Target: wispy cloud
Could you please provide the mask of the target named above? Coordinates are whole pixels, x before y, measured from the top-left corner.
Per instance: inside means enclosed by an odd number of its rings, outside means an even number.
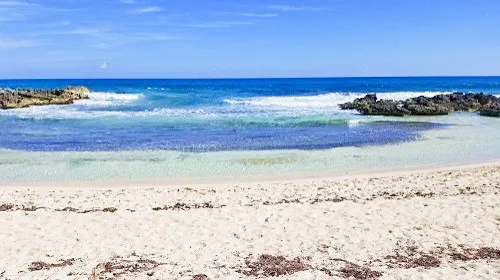
[[[23,15],[19,14],[10,14],[6,15],[3,15],[5,16],[0,15],[0,22],[17,21],[25,19],[25,17]]]
[[[30,40],[16,40],[4,39],[0,39],[0,49],[12,49],[25,48],[39,46],[41,45],[41,42]]]
[[[276,13],[253,13],[249,12],[241,13],[221,12],[218,12],[217,15],[222,16],[240,16],[244,17],[261,18],[266,18],[277,17],[280,15]]]
[[[318,7],[302,6],[282,5],[271,5],[267,7],[268,9],[280,11],[285,12],[290,12],[309,11],[324,11],[327,9]]]
[[[134,33],[126,35],[125,37],[130,41],[167,41],[178,40],[179,38],[163,33],[138,33],[132,34]]]
[[[198,28],[224,28],[234,26],[252,25],[256,24],[254,22],[250,21],[218,21],[216,22],[210,22],[202,23],[190,24],[186,25],[187,27]]]
[[[32,3],[20,1],[0,1],[0,7],[20,7],[33,6],[37,6],[37,5]]]
[[[158,42],[179,40],[179,38],[171,36],[167,34],[163,33],[150,33],[146,32],[144,33],[107,33],[98,38],[91,43],[91,47],[101,49],[109,49],[129,44],[148,41],[153,42]]]
[[[81,35],[96,36],[101,34],[102,32],[102,30],[97,28],[77,28],[75,29],[65,30],[48,32],[47,34],[52,35]]]
[[[276,13],[242,13],[238,15],[247,17],[264,18],[277,17],[280,15]]]
[[[130,10],[128,12],[132,14],[138,14],[151,13],[160,12],[164,10],[163,8],[155,6],[151,6],[142,8],[138,9]]]
[[[55,6],[48,6],[29,2],[19,1],[4,1],[0,0],[0,12],[3,12],[0,17],[4,19],[3,21],[7,21],[24,19],[28,19],[35,15],[44,15],[48,13],[60,13],[81,11],[83,9],[71,9],[63,8]]]
[[[66,20],[61,20],[61,21],[54,23],[53,23],[47,26],[68,26],[72,23],[70,21]]]

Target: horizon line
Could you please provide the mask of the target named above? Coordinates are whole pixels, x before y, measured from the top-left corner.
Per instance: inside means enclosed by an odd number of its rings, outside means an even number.
[[[203,77],[195,78],[190,77],[180,78],[131,78],[119,77],[99,78],[93,77],[95,78],[0,78],[0,81],[17,80],[239,80],[272,79],[339,79],[360,78],[364,78],[368,79],[373,78],[482,78],[500,78],[500,75],[420,75],[422,76],[414,75],[409,75],[407,76],[328,76],[296,77],[226,77],[209,77],[201,78]]]

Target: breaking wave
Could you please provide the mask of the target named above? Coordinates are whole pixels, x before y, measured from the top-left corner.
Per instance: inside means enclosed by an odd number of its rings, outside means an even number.
[[[338,105],[343,103],[350,102],[357,98],[364,97],[367,93],[329,93],[310,96],[280,96],[256,97],[243,99],[225,99],[224,102],[230,105],[242,105],[260,107],[291,108],[327,108],[338,109]],[[441,94],[449,94],[453,92],[432,92],[397,92],[377,93],[378,97],[384,99],[402,100],[415,97],[422,96],[430,97]]]
[[[89,95],[89,99],[83,100],[75,101],[75,104],[79,105],[96,106],[106,106],[121,105],[134,102],[142,98],[144,96],[141,94],[126,94],[107,92],[91,92]]]
[[[170,108],[162,107],[143,110],[125,110],[119,106],[132,104],[146,97],[142,94],[127,94],[107,92],[91,92],[88,100],[77,100],[74,104],[61,106],[57,105],[43,106],[0,111],[0,115],[28,119],[90,119],[116,117],[121,118],[132,118],[165,117],[183,119],[223,119],[256,117],[261,118],[286,118],[341,115],[345,116],[355,114],[351,111],[341,111],[338,105],[366,95],[366,93],[332,93],[309,96],[276,96],[228,99],[223,100],[224,106],[217,105],[213,106],[193,108]],[[380,98],[397,100],[420,96],[433,96],[451,92],[390,92],[388,93],[377,93]],[[349,125],[355,125],[360,122],[356,120]]]

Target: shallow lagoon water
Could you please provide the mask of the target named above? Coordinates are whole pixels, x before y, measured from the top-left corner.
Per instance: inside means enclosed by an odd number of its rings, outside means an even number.
[[[337,105],[369,93],[377,93],[381,98],[400,99],[422,95],[430,96],[459,90],[500,94],[500,78],[495,77],[451,78],[366,78],[318,79],[203,80],[46,80],[0,81],[0,87],[22,87],[49,88],[83,84],[91,89],[90,99],[79,101],[67,106],[48,106],[0,111],[0,122],[3,128],[0,138],[0,182],[7,184],[31,182],[45,183],[68,182],[150,182],[194,182],[252,180],[268,180],[284,178],[325,177],[348,173],[466,163],[500,159],[500,119],[481,117],[473,113],[458,113],[448,116],[399,118],[363,116],[351,111],[340,111]]]
[[[186,182],[199,183],[240,180],[245,181],[334,176],[342,174],[369,172],[375,170],[398,170],[408,168],[420,168],[443,165],[463,164],[500,159],[500,118],[485,118],[472,114],[465,113],[428,119],[435,123],[449,124],[445,128],[425,131],[415,140],[395,144],[341,147],[321,150],[281,150],[204,152],[200,153],[159,150],[106,152],[32,152],[4,150],[0,153],[0,176],[3,183],[37,182],[43,184],[69,182],[152,182],[177,183]]]

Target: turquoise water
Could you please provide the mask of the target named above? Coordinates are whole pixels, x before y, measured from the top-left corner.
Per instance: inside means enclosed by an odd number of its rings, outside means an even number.
[[[300,149],[311,150],[347,146],[376,145],[415,140],[422,131],[442,127],[434,123],[381,122],[337,109],[339,104],[369,93],[377,93],[382,97],[400,99],[421,95],[431,95],[456,91],[500,93],[500,77],[477,77],[473,78],[348,78],[326,79],[251,79],[229,80],[0,80],[0,87],[21,88],[57,88],[69,85],[84,85],[92,91],[90,100],[77,101],[74,105],[38,107],[0,112],[1,127],[9,127],[0,136],[0,148],[33,151],[109,151],[132,150],[169,150],[202,152],[207,151],[244,150]]]
[[[46,106],[0,111],[0,182],[99,180],[203,180],[207,178],[231,179],[247,177],[265,178],[284,177],[300,174],[312,176],[366,170],[478,161],[500,158],[500,122],[498,118],[483,118],[471,112],[440,117],[398,118],[362,116],[352,111],[340,111],[338,105],[369,93],[377,93],[381,98],[402,99],[423,95],[429,96],[457,91],[500,94],[500,77],[433,77],[429,78],[344,78],[322,79],[252,79],[230,80],[0,80],[0,87],[21,88],[56,88],[72,85],[82,85],[91,89],[90,100],[76,101],[74,105]]]

